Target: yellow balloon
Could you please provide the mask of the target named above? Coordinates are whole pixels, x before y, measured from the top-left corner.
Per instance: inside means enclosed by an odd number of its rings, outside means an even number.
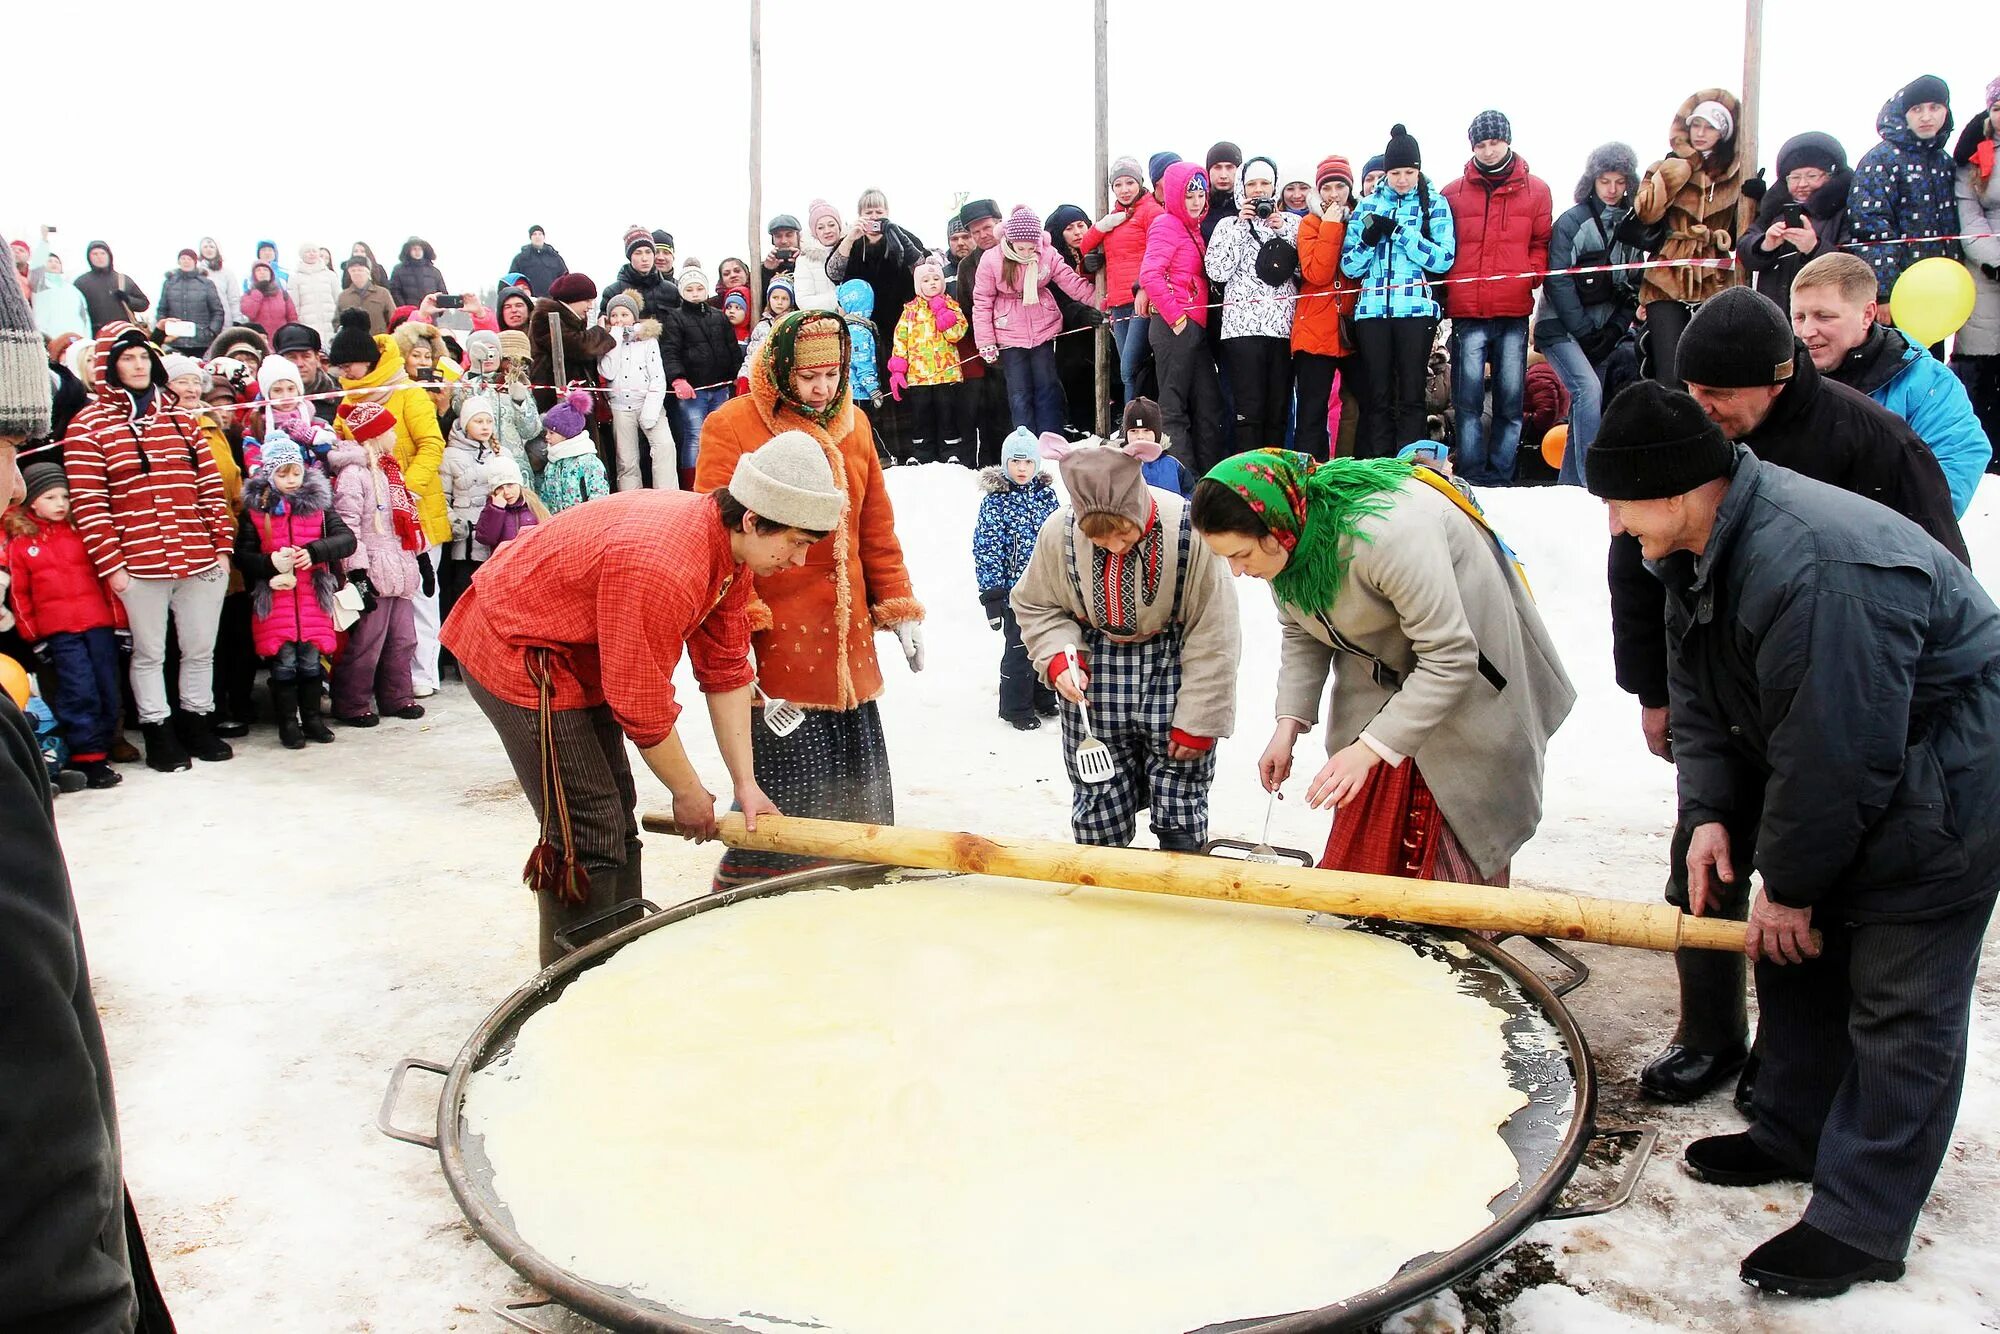
[[[0,690],[11,696],[18,708],[26,710],[30,697],[30,686],[28,674],[18,661],[8,656],[0,655]]]
[[[1936,344],[1961,329],[1974,309],[1975,286],[1965,266],[1953,259],[1932,256],[1906,268],[1892,289],[1890,306],[1895,325],[1925,347]]]
[[[1545,434],[1540,447],[1542,456],[1549,467],[1559,470],[1566,452],[1568,424],[1557,424]]]

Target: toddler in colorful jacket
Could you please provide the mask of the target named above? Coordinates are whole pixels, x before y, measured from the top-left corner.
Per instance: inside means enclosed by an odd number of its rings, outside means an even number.
[[[541,497],[552,515],[610,493],[609,480],[588,429],[591,402],[589,394],[579,389],[572,390],[543,416],[548,460],[542,473]]]
[[[33,648],[48,705],[62,728],[69,752],[68,765],[84,774],[89,788],[109,788],[123,780],[109,762],[109,749],[119,736],[122,673],[116,635],[117,613],[71,519],[69,491],[62,468],[52,462],[34,463],[23,470],[26,492],[22,505],[6,513],[6,557],[17,631]]]
[[[954,433],[955,397],[963,380],[956,345],[964,338],[968,324],[959,303],[945,293],[943,269],[935,260],[928,260],[913,269],[917,294],[905,305],[894,331],[888,369],[891,396],[900,402],[908,390],[913,418],[908,463],[959,462],[966,452],[963,439]]]
[[[850,327],[851,343],[850,366],[850,387],[855,403],[869,408],[878,407],[882,398],[878,367],[876,326],[873,320],[875,298],[872,286],[863,279],[849,279],[838,284],[836,295],[841,311]]]
[[[1058,509],[1053,480],[1039,469],[1041,441],[1025,428],[1016,428],[1003,444],[1001,465],[981,471],[982,498],[972,538],[978,594],[990,628],[1003,632],[1004,644],[1000,675],[999,716],[1021,731],[1038,729],[1042,718],[1057,716],[1056,691],[1038,679],[1027,655],[1009,598],[1015,584],[1026,571],[1042,524]]]

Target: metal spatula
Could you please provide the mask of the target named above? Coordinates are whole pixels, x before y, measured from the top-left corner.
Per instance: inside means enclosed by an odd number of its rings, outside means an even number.
[[[806,720],[806,713],[797,705],[781,699],[772,699],[762,690],[761,685],[755,685],[756,692],[765,705],[764,724],[775,736],[786,737],[796,731]]]
[[[1116,775],[1116,767],[1109,748],[1092,734],[1087,703],[1080,699],[1078,703],[1085,740],[1076,750],[1075,761],[1078,777],[1089,783],[1109,782]],[[1065,644],[1065,652],[1070,663],[1069,680],[1083,694],[1084,688],[1075,668],[1078,658],[1076,646]]]
[[[1269,796],[1262,835],[1259,842],[1245,854],[1245,861],[1267,863],[1280,863],[1286,861],[1268,842],[1269,827],[1278,793],[1274,790]]]

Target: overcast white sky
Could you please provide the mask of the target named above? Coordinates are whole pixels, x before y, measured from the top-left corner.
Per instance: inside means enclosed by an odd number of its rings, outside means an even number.
[[[342,254],[363,238],[388,262],[410,232],[430,239],[454,288],[490,285],[537,222],[574,266],[607,282],[622,259],[618,240],[628,222],[665,227],[709,266],[748,249],[748,2],[433,6],[354,0],[335,5],[171,6],[110,0],[80,11],[43,3],[10,12],[9,157],[0,231],[30,240],[47,221],[73,274],[87,239],[101,236],[150,293],[180,246],[212,233],[241,274],[257,237],[274,237],[288,266],[302,241]],[[1517,148],[1565,206],[1590,146],[1610,138],[1632,143],[1643,166],[1663,153],[1670,114],[1697,87],[1741,83],[1740,6],[1627,7],[1595,0],[1529,0],[1525,3],[1111,3],[1110,152],[1141,158],[1166,148],[1197,160],[1220,137],[1305,175],[1332,150],[1362,165],[1400,119],[1422,140],[1427,171],[1441,181],[1463,169],[1469,119],[1489,105],[1511,116]],[[798,213],[822,195],[849,217],[862,187],[884,188],[894,217],[937,246],[957,191],[1047,211],[1066,201],[1094,210],[1091,0],[909,5],[765,0],[765,211]],[[1840,20],[1822,0],[1767,0],[1761,162],[1790,134],[1816,128],[1836,134],[1854,160],[1874,142],[1873,119],[1886,96],[1920,72],[1946,77],[1960,123],[1980,108],[1991,66],[1959,32],[1866,9]]]

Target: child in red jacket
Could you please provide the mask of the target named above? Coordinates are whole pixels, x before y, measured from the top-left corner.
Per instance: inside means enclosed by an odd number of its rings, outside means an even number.
[[[24,470],[26,494],[22,507],[7,512],[8,562],[17,627],[38,658],[50,707],[61,725],[70,749],[70,765],[84,774],[89,788],[110,788],[123,780],[108,760],[109,749],[118,736],[121,712],[120,667],[114,608],[77,531],[69,521],[70,505],[66,476],[55,463],[37,463]]]

